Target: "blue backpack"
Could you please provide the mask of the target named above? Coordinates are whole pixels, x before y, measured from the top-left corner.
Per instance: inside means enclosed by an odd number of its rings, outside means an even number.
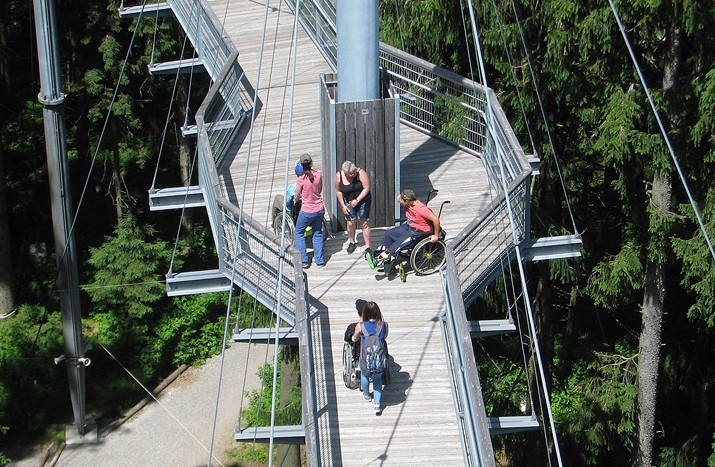
[[[362,342],[360,358],[361,368],[368,373],[378,373],[386,370],[387,362],[387,352],[384,341],[380,336],[382,331],[383,323],[378,322],[376,331],[372,334],[367,334],[364,324],[361,328]]]

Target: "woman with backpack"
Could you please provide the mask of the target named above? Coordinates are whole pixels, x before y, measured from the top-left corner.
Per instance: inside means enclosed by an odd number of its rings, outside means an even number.
[[[352,338],[353,342],[361,341],[361,348],[359,361],[361,372],[361,386],[365,400],[374,402],[374,410],[376,415],[381,415],[382,382],[383,376],[387,370],[388,358],[387,344],[385,340],[388,334],[388,323],[383,320],[379,306],[374,301],[368,301],[363,308],[362,321],[357,324]],[[369,384],[371,378],[373,383],[373,395],[369,391]]]

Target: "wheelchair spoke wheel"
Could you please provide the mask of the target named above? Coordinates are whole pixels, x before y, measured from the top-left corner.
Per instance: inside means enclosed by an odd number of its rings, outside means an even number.
[[[406,282],[406,274],[405,269],[403,264],[400,264],[398,267],[398,272],[400,279],[402,282]]]
[[[285,245],[289,246],[293,245],[295,233],[295,229],[293,221],[290,217],[286,217],[286,229],[281,228],[282,212],[280,212],[274,217],[272,226],[274,234],[278,237],[280,242],[280,236],[282,233],[285,237]]]
[[[435,272],[441,268],[445,261],[446,257],[446,245],[442,240],[432,243],[429,238],[425,238],[418,243],[414,248],[410,257],[410,263],[414,271],[418,274],[427,275]]]

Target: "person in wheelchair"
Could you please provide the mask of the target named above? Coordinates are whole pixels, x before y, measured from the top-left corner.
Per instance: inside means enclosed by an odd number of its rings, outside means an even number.
[[[405,207],[406,222],[387,231],[384,237],[382,246],[377,250],[381,251],[377,257],[367,256],[367,261],[372,269],[383,269],[388,272],[389,266],[397,255],[405,240],[416,235],[429,235],[430,242],[434,243],[439,240],[440,228],[440,221],[438,216],[428,207],[416,198],[414,191],[410,189],[404,189],[397,197],[398,202]]]

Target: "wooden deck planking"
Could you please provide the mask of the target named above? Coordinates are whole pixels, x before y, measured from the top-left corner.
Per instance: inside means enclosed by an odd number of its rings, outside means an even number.
[[[306,271],[310,296],[317,383],[318,431],[323,465],[458,465],[464,462],[439,321],[444,305],[441,281],[438,274],[420,277],[410,274],[404,284],[398,279],[390,281],[370,269],[362,258],[362,247],[350,256],[345,251],[347,235],[339,233],[326,242],[327,265],[323,268],[312,267]],[[208,0],[219,20],[225,16],[226,31],[239,52],[239,62],[259,94],[263,106],[257,117],[250,143],[248,136],[221,173],[229,195],[234,201],[245,195],[240,203],[249,215],[258,221],[270,224],[269,208],[275,195],[283,193],[285,174],[293,181],[293,162],[304,152],[312,153],[316,166],[320,165],[320,126],[319,73],[332,71],[304,32],[300,29],[292,130],[289,134],[290,56],[293,16],[285,7],[270,13],[260,83],[256,85],[265,6],[257,2],[238,1]],[[401,188],[412,188],[423,201],[431,188],[439,189],[439,194],[430,204],[437,212],[441,202],[448,200],[441,217],[443,227],[451,239],[491,202],[486,173],[480,159],[401,124]],[[377,301],[390,325],[389,346],[393,361],[393,382],[384,391],[382,416],[374,416],[372,404],[363,400],[359,390],[349,390],[342,383],[342,354],[344,329],[357,318],[354,303],[357,298]],[[379,245],[385,228],[373,230],[373,247]]]

